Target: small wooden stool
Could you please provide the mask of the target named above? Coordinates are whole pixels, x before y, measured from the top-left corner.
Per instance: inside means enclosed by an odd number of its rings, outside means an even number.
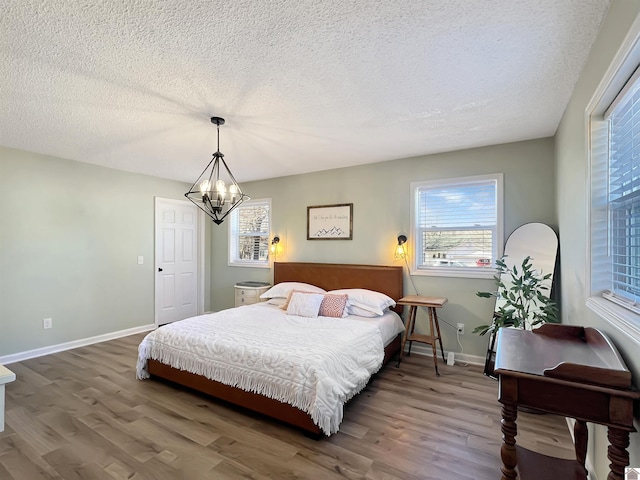
[[[442,308],[449,300],[445,297],[436,297],[417,295],[410,295],[402,298],[396,303],[400,305],[406,305],[410,307],[401,347],[400,356],[397,366],[399,366],[403,356],[407,339],[409,342],[409,350],[406,355],[410,355],[411,347],[414,341],[428,344],[432,346],[434,364],[436,375],[439,375],[437,361],[436,339],[438,341],[444,362],[445,360],[436,308]],[[420,334],[414,333],[417,307],[426,307],[428,312],[429,320],[429,335]]]

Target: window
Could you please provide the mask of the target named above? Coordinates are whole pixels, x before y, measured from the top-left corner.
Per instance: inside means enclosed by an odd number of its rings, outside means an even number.
[[[489,175],[425,182],[416,182],[411,184],[412,200],[412,235],[414,242],[414,250],[412,274],[490,278],[495,274],[494,262],[502,254],[503,232],[502,185],[503,181],[502,174]]]
[[[270,198],[262,200],[253,200],[245,202],[239,206],[231,213],[229,227],[229,265],[238,266],[269,267],[268,251],[269,252],[270,219],[271,203]]]
[[[609,147],[607,180],[608,192],[607,202],[609,223],[608,228],[609,256],[611,264],[611,298],[618,298],[633,304],[640,301],[640,136],[640,83],[637,72],[605,114],[609,133]]]
[[[640,44],[635,40],[633,45],[621,48],[587,108],[587,112],[590,128],[589,146],[590,162],[590,200],[589,209],[590,229],[587,265],[589,269],[588,307],[634,340],[640,342],[640,67]]]

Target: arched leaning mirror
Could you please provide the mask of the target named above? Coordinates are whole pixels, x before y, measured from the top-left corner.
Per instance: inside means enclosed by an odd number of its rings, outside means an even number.
[[[550,276],[541,283],[547,289],[542,292],[548,299],[551,291],[555,269],[558,245],[558,240],[556,234],[551,227],[542,223],[529,223],[519,227],[508,237],[504,251],[504,262],[508,270],[512,270],[514,266],[521,273],[524,260],[529,257],[532,271],[539,277]],[[493,367],[495,360],[495,331],[491,333],[485,364],[484,373],[494,378]],[[502,296],[497,296],[494,311],[494,322],[501,309],[509,307],[507,300]],[[508,290],[513,284],[510,274],[503,273],[499,278]],[[532,328],[527,321],[521,328]],[[531,311],[530,318],[533,314],[535,306]]]

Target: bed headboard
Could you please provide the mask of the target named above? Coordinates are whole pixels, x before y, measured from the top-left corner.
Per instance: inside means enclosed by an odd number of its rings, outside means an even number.
[[[312,284],[327,290],[350,288],[365,288],[383,293],[397,301],[403,296],[403,270],[401,266],[387,266],[319,263],[287,262],[274,262],[274,284],[285,282],[302,282]],[[396,305],[395,311],[401,313],[402,307]]]

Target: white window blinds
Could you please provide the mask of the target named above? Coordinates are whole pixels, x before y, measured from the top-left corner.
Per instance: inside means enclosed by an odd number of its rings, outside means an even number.
[[[498,245],[502,242],[501,203],[501,175],[491,175],[416,184],[415,193],[415,265],[418,270],[442,268],[463,270],[493,267],[499,251]]]
[[[640,85],[637,71],[618,96],[607,112],[609,123],[609,151],[608,182],[609,256],[611,264],[612,293],[633,301],[640,300]]]
[[[243,203],[232,212],[230,226],[230,264],[261,264],[268,265],[268,254],[270,227],[270,200],[257,200]]]

